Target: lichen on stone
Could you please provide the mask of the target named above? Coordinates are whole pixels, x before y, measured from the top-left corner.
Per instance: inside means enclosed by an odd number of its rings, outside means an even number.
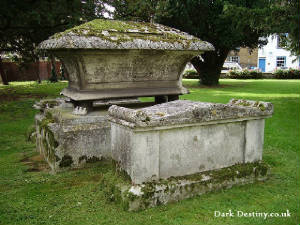
[[[215,49],[209,42],[202,41],[198,38],[170,27],[164,26],[160,24],[128,21],[123,21],[103,19],[97,19],[72,28],[60,33],[55,34],[47,40],[41,43],[38,48],[41,49],[116,49],[147,49],[198,50],[209,51]]]
[[[132,185],[127,181],[123,179],[119,176],[111,172],[111,171],[104,175],[101,183],[101,187],[109,201],[115,202],[121,205],[124,210],[138,210],[147,208],[155,205],[164,204],[168,202],[201,194],[221,188],[225,188],[234,184],[243,184],[266,178],[269,169],[268,165],[261,161],[256,161],[258,162],[238,164],[228,167],[216,170],[207,171],[189,175],[177,177],[171,177],[167,179],[161,179],[157,181],[147,182],[136,185]]]
[[[272,103],[259,101],[258,103],[250,100],[236,100],[232,99],[228,104],[224,104],[203,102],[195,102],[187,100],[178,100],[143,108],[136,110],[114,105],[109,108],[109,115],[108,119],[112,122],[127,126],[131,128],[138,127],[147,127],[164,126],[182,124],[189,124],[213,121],[218,121],[231,119],[232,120],[244,118],[263,117],[267,117],[273,115],[273,107]]]
[[[73,161],[72,157],[68,155],[64,155],[61,160],[59,164],[59,167],[63,168],[64,167],[70,167],[72,165]]]
[[[56,122],[55,118],[54,118],[50,112],[46,110],[41,120],[37,120],[37,124],[40,142],[42,144],[43,148],[43,154],[47,161],[51,164],[55,163],[55,162],[57,158],[55,154],[55,150],[58,146],[59,144],[55,138],[54,134],[50,127],[50,125]]]
[[[256,101],[241,99],[231,99],[229,103],[229,104],[233,105],[249,107],[256,108],[263,112],[267,110],[269,111],[273,111],[273,106],[272,104],[268,102]]]
[[[169,39],[179,40],[200,40],[198,39],[174,29],[164,26],[157,24],[146,23],[142,22],[124,21],[100,19],[94,20],[67,30],[61,33],[55,34],[54,37],[57,38],[70,34],[75,34],[79,36],[94,36],[104,38],[112,41],[116,41],[123,38],[123,41],[135,38],[149,39],[150,36],[156,41]],[[111,39],[111,37],[115,37],[118,39]],[[146,36],[142,34],[148,34]]]

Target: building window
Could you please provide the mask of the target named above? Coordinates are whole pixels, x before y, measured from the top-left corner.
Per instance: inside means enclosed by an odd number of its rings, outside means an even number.
[[[284,56],[278,56],[276,59],[276,67],[281,67],[279,68],[286,67],[286,57]]]
[[[239,60],[239,56],[229,56],[229,60],[227,61],[232,62],[234,62],[239,63],[240,59]]]

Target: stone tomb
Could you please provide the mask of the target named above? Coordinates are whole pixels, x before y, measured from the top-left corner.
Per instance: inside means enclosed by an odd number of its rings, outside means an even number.
[[[62,91],[63,95],[69,97],[75,105],[86,107],[90,110],[93,101],[98,100],[120,98],[148,96],[155,96],[157,103],[178,99],[178,95],[189,93],[182,85],[182,73],[186,64],[194,57],[201,54],[205,51],[211,51],[215,48],[209,43],[175,29],[157,24],[110,20],[97,19],[57,34],[42,42],[38,48],[46,51],[54,55],[62,61],[67,71],[69,83],[69,86]]]
[[[112,157],[123,170],[130,176],[133,185],[119,190],[123,193],[123,201],[127,202],[127,207],[132,210],[181,199],[223,187],[228,187],[234,184],[252,182],[257,179],[262,179],[266,174],[267,167],[263,164],[259,163],[262,159],[262,155],[264,135],[264,120],[272,115],[274,106],[270,103],[241,100],[232,100],[227,104],[220,104],[186,101],[188,100],[180,100],[135,110],[112,105],[109,109],[109,120],[111,124],[111,151]],[[227,178],[221,181],[215,172],[219,170],[228,171]],[[184,194],[177,193],[183,188],[189,190]],[[210,188],[204,185],[206,180],[210,181]],[[195,191],[190,190],[194,184],[198,187]],[[169,183],[173,187],[171,194]],[[147,193],[150,187],[152,194]]]
[[[126,209],[136,210],[183,199],[221,188],[260,180],[265,178],[268,170],[267,166],[261,162],[262,156],[264,129],[264,119],[272,115],[273,107],[271,103],[240,100],[233,100],[228,104],[219,104],[184,101],[176,101],[179,95],[189,93],[182,85],[182,72],[187,62],[204,52],[214,50],[212,45],[195,37],[166,26],[155,24],[109,20],[94,20],[53,36],[39,45],[39,50],[45,50],[54,55],[62,61],[67,71],[69,84],[61,93],[69,99],[43,100],[35,106],[41,111],[36,117],[37,148],[45,157],[53,171],[82,166],[86,163],[111,158],[119,172],[103,174],[102,189],[111,200],[119,200]],[[137,97],[154,96],[156,103],[169,102],[162,104],[151,106],[138,102]]]
[[[35,118],[36,124],[36,141],[37,151],[41,153],[50,166],[52,171],[55,172],[72,168],[76,168],[84,166],[86,163],[98,161],[104,159],[111,158],[111,139],[110,124],[107,119],[108,107],[113,103],[123,106],[134,108],[152,105],[154,103],[141,103],[137,101],[127,99],[123,101],[122,100],[118,100],[96,103],[97,108],[93,111],[84,116],[80,115],[75,115],[73,112],[74,108],[73,104],[68,102],[65,98],[57,98],[59,99],[47,100],[42,100],[34,105],[35,108],[40,110],[40,113],[36,114]]]
[[[57,171],[66,168],[83,166],[87,162],[106,157],[110,157],[110,125],[106,119],[107,107],[100,108],[96,106],[116,104],[121,105],[134,102],[138,104],[137,97],[148,96],[154,96],[156,103],[178,99],[178,95],[189,93],[182,85],[182,72],[187,62],[196,56],[206,51],[214,50],[213,46],[209,43],[175,29],[157,24],[97,19],[57,34],[42,42],[37,48],[54,55],[61,60],[68,74],[68,87],[62,90],[61,94],[70,99],[70,102],[64,101],[42,101],[39,106],[41,113],[36,116],[37,137],[37,149],[44,154],[53,171]],[[135,107],[143,107],[142,102],[140,105]]]
[[[265,179],[269,168],[261,161],[262,156],[264,133],[264,120],[272,115],[273,107],[271,103],[255,101],[237,100],[232,100],[227,104],[222,104],[195,102],[184,100],[170,102],[152,106],[140,103],[112,106],[107,110],[107,106],[96,110],[84,116],[73,115],[73,104],[67,102],[63,99],[58,99],[54,101],[45,100],[40,102],[36,107],[40,108],[41,113],[36,115],[37,141],[37,148],[45,157],[54,172],[69,168],[80,167],[90,162],[112,158],[117,169],[103,175],[101,187],[108,197],[114,196],[113,200],[121,202],[124,208],[130,210],[137,210],[187,198],[222,188],[227,188],[237,184],[244,184]]]

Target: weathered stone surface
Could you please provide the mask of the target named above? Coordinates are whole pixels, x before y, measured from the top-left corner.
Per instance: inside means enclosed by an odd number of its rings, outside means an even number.
[[[211,44],[193,36],[173,28],[167,27],[160,24],[156,24],[136,22],[127,21],[109,20],[97,19],[57,34],[51,37],[39,45],[39,49],[145,49],[180,50],[198,50],[205,51],[214,50],[214,48]]]
[[[197,53],[188,51],[180,52],[176,51],[134,50],[112,50],[108,51],[84,50],[79,51],[54,52],[65,64],[69,77],[69,87],[63,90],[62,94],[76,101],[120,98],[146,96],[185,94],[189,92],[182,86],[181,79],[181,74],[185,65],[193,56],[197,55]]]
[[[242,120],[254,117],[268,117],[272,115],[273,111],[273,104],[266,102],[243,100],[237,100],[233,99],[227,104],[199,102],[195,102],[187,100],[180,100],[161,104],[141,109],[132,109],[116,106],[111,106],[109,109],[110,120],[116,123],[130,127],[148,127],[187,124],[215,121],[229,120],[234,119]]]
[[[63,61],[69,76],[69,86],[62,91],[62,94],[76,101],[97,100],[119,98],[149,96],[161,96],[185,94],[189,92],[182,86],[181,75],[187,62],[191,60],[191,58],[204,52],[214,50],[212,45],[197,38],[174,29],[157,24],[131,22],[108,20],[95,20],[73,28],[62,33],[57,34],[40,44],[39,48],[49,51]]]
[[[35,127],[35,139],[38,151],[43,154],[53,171],[57,171],[70,168],[83,166],[87,162],[91,162],[103,158],[111,158],[110,124],[107,119],[107,108],[113,103],[115,104],[126,105],[134,108],[149,105],[149,103],[142,103],[137,99],[118,99],[94,102],[95,110],[85,115],[74,115],[74,105],[66,98],[59,98],[55,99],[44,99],[34,104],[34,108],[41,110],[35,117],[36,122]]]
[[[258,161],[260,162],[240,164],[235,165],[221,169],[208,171],[187,176],[177,177],[139,184],[132,185],[121,176],[113,175],[104,175],[102,180],[101,187],[109,200],[118,202],[125,210],[134,211],[140,210],[160,205],[164,205],[171,202],[175,202],[221,189],[228,189],[235,185],[242,185],[259,181],[265,180],[269,172],[269,168],[264,162]]]
[[[35,115],[36,125],[36,131],[37,135],[36,139],[37,149],[43,155],[53,171],[59,171],[67,168],[82,167],[85,163],[99,160],[103,157],[110,157],[110,125],[106,118],[107,110],[94,112],[85,116],[81,116],[72,114],[73,108],[65,102],[62,106],[59,101],[53,100],[45,100],[36,105],[40,105],[42,113]]]
[[[153,180],[165,179],[174,176],[182,176],[195,173],[223,168],[240,163],[260,161],[262,156],[264,129],[264,119],[271,116],[273,111],[272,103],[260,102],[252,106],[248,106],[252,101],[243,101],[247,106],[238,105],[239,100],[233,100],[228,104],[219,104],[184,101],[176,101],[135,110],[117,106],[113,106],[109,108],[109,119],[111,122],[111,144],[112,158],[120,163],[122,169],[126,171],[136,185]]]

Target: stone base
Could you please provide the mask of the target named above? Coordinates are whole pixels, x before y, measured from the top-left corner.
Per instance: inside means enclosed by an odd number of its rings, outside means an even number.
[[[186,176],[176,177],[172,177],[168,179],[162,179],[158,181],[148,182],[137,185],[131,185],[127,177],[121,176],[117,173],[109,174],[105,174],[101,184],[106,196],[109,201],[114,201],[118,203],[126,210],[135,211],[152,207],[163,204],[164,205],[171,202],[175,202],[203,194],[209,192],[225,188],[226,189],[230,188],[235,185],[241,185],[255,182],[265,180],[269,171],[269,167],[261,161],[252,163],[239,164],[221,169],[208,171]]]
[[[196,102],[185,100],[179,100],[136,110],[129,108],[114,106],[109,107],[109,119],[111,123],[111,155],[113,159],[119,163],[121,168],[125,170],[135,184],[174,177],[183,176],[211,170],[219,169],[237,164],[256,162],[262,159],[265,119],[271,116],[273,108],[272,103],[251,101],[233,100],[227,104],[223,104]]]
[[[104,157],[110,156],[110,126],[106,119],[106,111],[98,111],[93,114],[84,116],[74,115],[72,114],[73,108],[55,108],[53,109],[48,109],[43,113],[38,114],[35,116],[36,124],[36,143],[37,149],[44,157],[54,172],[69,168],[82,167],[85,163],[97,161]]]
[[[83,167],[86,163],[93,162],[100,160],[103,158],[111,158],[111,141],[110,124],[107,119],[108,108],[112,103],[120,105],[126,104],[124,105],[134,108],[145,107],[154,104],[152,103],[141,103],[136,99],[120,99],[112,101],[98,102],[95,106],[94,111],[90,112],[86,115],[73,115],[74,106],[65,99],[50,99],[46,100],[42,100],[35,105],[36,108],[42,111],[35,116],[36,128],[36,143],[37,151],[41,153],[51,168],[53,172],[73,168]]]

